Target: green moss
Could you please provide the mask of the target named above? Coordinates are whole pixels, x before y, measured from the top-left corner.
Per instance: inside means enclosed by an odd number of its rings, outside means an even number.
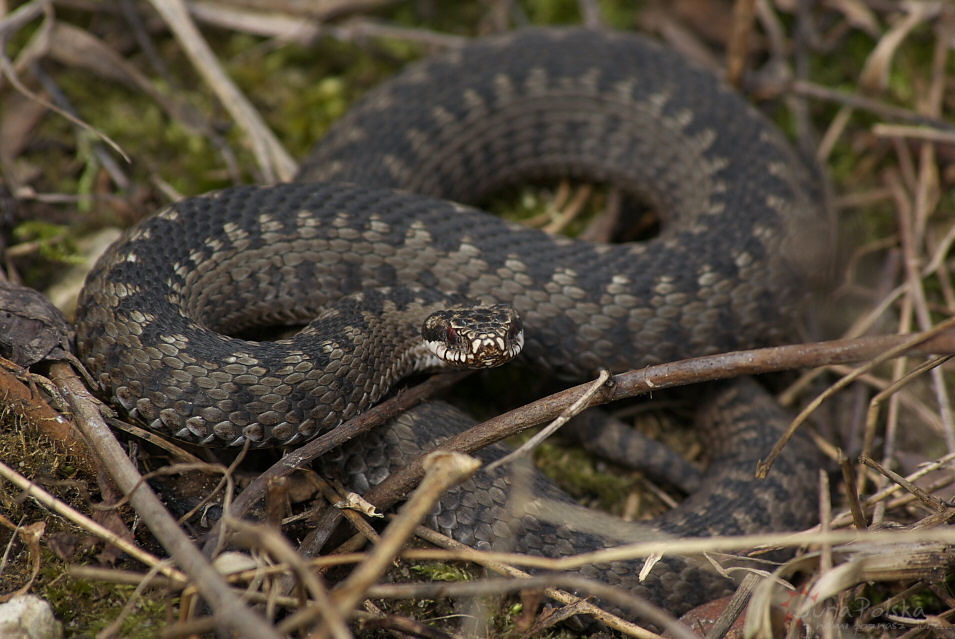
[[[20,223],[13,230],[13,236],[18,243],[35,243],[37,253],[42,259],[64,263],[76,264],[82,262],[82,258],[78,256],[76,247],[67,227],[59,224],[54,224],[40,220],[29,220]]]
[[[370,88],[394,73],[403,64],[422,55],[421,48],[412,44],[394,41],[376,42],[375,48],[359,47],[352,44],[322,40],[318,51],[290,44],[268,51],[251,46],[247,37],[237,36],[228,42],[227,50],[240,52],[229,59],[228,68],[230,75],[245,94],[249,96],[270,127],[283,142],[294,157],[301,157],[324,132],[330,124],[341,116],[349,105]]]
[[[73,579],[61,573],[46,575],[49,580],[41,595],[50,603],[57,618],[63,622],[66,637],[77,635],[92,636],[105,628],[118,618],[134,591],[135,587]],[[165,597],[147,591],[145,596],[139,598],[123,622],[117,635],[129,639],[145,639],[155,637],[158,631],[166,625],[169,608],[168,604],[178,604],[178,597],[167,602]],[[56,571],[54,566],[49,572]],[[84,601],[84,605],[76,604]]]
[[[529,20],[532,24],[552,24],[575,23],[580,21],[579,7],[575,0],[526,0],[520,4],[526,13]]]
[[[907,40],[907,46],[900,47],[896,53],[889,68],[886,86],[888,96],[894,101],[902,105],[914,105],[917,93],[925,94],[927,87],[915,84],[928,78],[925,71],[932,68],[932,61],[934,54],[933,29],[929,23],[923,23],[921,27],[908,35]]]
[[[205,135],[187,129],[179,122],[170,118],[154,100],[143,93],[129,91],[118,85],[103,82],[80,71],[58,79],[64,91],[77,106],[84,121],[116,142],[133,161],[128,164],[109,150],[133,184],[148,184],[153,176],[157,175],[181,192],[188,194],[203,192],[224,186],[222,163]],[[71,190],[92,194],[100,167],[91,154],[89,145],[96,142],[107,148],[105,143],[86,133],[78,135],[72,164],[83,168],[69,177],[76,180]],[[204,93],[176,89],[170,97],[211,112],[216,108]]]
[[[546,442],[535,451],[535,464],[559,486],[569,494],[586,505],[608,512],[620,515],[625,505],[624,495],[641,492],[639,473],[625,471],[600,463],[591,455],[576,447]]]
[[[638,16],[642,8],[644,3],[640,2],[613,0],[601,0],[599,4],[603,17],[610,26],[620,29],[633,29],[638,23]]]
[[[6,518],[25,526],[42,521],[45,528],[40,544],[40,571],[31,591],[49,601],[57,618],[63,622],[66,636],[91,636],[115,620],[132,593],[133,587],[70,578],[66,572],[71,565],[97,565],[101,545],[83,543],[93,540],[86,531],[41,507],[31,499],[24,500],[19,490],[9,483],[0,482],[0,511]],[[56,497],[79,511],[89,511],[89,491],[93,490],[90,479],[76,473],[83,465],[60,446],[21,423],[13,411],[0,411],[0,459],[13,466],[27,478],[39,483]],[[165,623],[167,606],[163,597],[150,593],[134,609],[118,636],[134,639],[152,637]],[[6,528],[0,528],[0,545],[8,549],[3,572],[0,576],[0,592],[12,592],[27,583],[32,572],[34,559],[28,548],[18,542],[8,547],[12,533]],[[64,534],[77,546],[64,561],[49,550],[53,537]]]
[[[425,578],[430,581],[464,582],[473,580],[472,574],[467,570],[454,563],[436,562],[434,563],[418,563],[414,564],[409,567],[410,571],[415,574]]]
[[[930,616],[944,613],[949,606],[928,588],[915,593],[888,607],[884,604],[890,599],[898,594],[897,584],[887,583],[874,583],[866,586],[855,596],[846,600],[843,608],[849,620],[859,620],[866,615],[865,628],[874,629],[890,629],[899,630],[903,628],[895,618],[923,619]],[[951,575],[941,587],[950,588],[955,578]]]

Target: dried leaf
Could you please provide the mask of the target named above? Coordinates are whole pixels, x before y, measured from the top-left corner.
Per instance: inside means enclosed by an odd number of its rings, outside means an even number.
[[[908,14],[890,29],[881,39],[867,60],[860,76],[859,83],[863,92],[874,93],[883,91],[886,87],[890,67],[896,51],[911,31],[921,23],[938,15],[941,10],[941,3],[935,2],[906,2],[902,6]]]

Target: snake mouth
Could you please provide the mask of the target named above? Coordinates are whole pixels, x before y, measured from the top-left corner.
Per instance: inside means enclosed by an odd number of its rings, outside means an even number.
[[[508,362],[519,354],[524,345],[523,324],[516,310],[506,305],[466,307],[437,311],[429,316],[422,327],[422,337],[428,350],[442,363],[452,366],[471,368],[493,368]]]

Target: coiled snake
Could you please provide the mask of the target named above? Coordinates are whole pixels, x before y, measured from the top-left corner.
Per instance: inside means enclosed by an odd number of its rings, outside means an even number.
[[[483,40],[411,67],[371,93],[336,124],[301,166],[300,184],[234,188],[181,201],[129,231],[98,263],[81,294],[77,323],[79,351],[107,394],[134,418],[161,432],[207,445],[292,445],[326,431],[377,401],[396,381],[398,367],[411,368],[401,350],[412,337],[382,327],[376,312],[420,316],[437,298],[479,298],[518,308],[526,328],[523,364],[571,378],[586,377],[601,367],[619,371],[670,360],[778,342],[787,335],[826,232],[813,177],[777,131],[738,95],[673,53],[639,36],[574,29],[547,29]],[[812,452],[797,442],[754,498],[750,464],[776,435],[762,427],[727,437],[744,426],[718,421],[711,428],[730,462],[717,464],[709,490],[657,526],[671,535],[729,533],[803,525],[814,509],[805,478]],[[557,174],[611,183],[656,208],[663,220],[660,237],[637,244],[598,245],[546,235],[431,196],[474,203],[505,184]],[[726,584],[678,559],[660,564],[642,584],[627,564],[596,571],[680,611],[712,595]],[[513,526],[519,549],[550,554],[603,543],[527,517]],[[717,401],[747,424],[758,416],[775,424],[777,411],[748,385]],[[434,523],[464,539],[487,543],[460,496]],[[226,336],[262,325],[303,323],[320,319],[288,341],[254,342]],[[361,444],[356,483],[373,484],[380,473],[368,459],[399,434],[385,434]],[[431,405],[397,423],[435,416]],[[340,454],[343,467],[356,468],[354,451]],[[388,371],[367,372],[387,360]],[[475,508],[494,508],[480,498]]]

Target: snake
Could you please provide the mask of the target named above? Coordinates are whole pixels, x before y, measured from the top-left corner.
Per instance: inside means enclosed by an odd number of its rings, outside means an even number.
[[[76,321],[78,352],[107,398],[133,419],[160,433],[204,446],[292,446],[321,435],[374,405],[405,376],[435,366],[434,349],[422,351],[420,326],[436,309],[478,303],[505,314],[498,327],[524,344],[517,364],[562,379],[586,379],[601,368],[616,372],[684,358],[779,343],[789,336],[824,260],[828,229],[818,174],[767,118],[714,75],[646,36],[568,26],[530,29],[480,39],[413,64],[368,93],[330,128],[305,159],[293,183],[233,187],[179,201],[129,229],[97,262],[80,293]],[[736,417],[705,417],[703,431],[714,456],[704,490],[646,530],[673,536],[743,533],[806,526],[813,518],[815,449],[796,437],[765,484],[754,484],[751,465],[771,444],[785,418],[761,388],[746,381],[717,395],[706,412]],[[660,219],[660,233],[646,241],[605,244],[555,236],[471,208],[504,188],[556,176],[608,184],[651,209]],[[507,530],[513,547],[543,555],[561,554],[608,545],[605,535],[575,529],[575,515],[557,523],[529,513],[515,523],[501,507],[499,476],[451,495],[431,524],[470,544],[496,546],[494,531]],[[329,459],[361,489],[379,482],[404,449],[418,450],[446,436],[462,419],[442,405],[429,403]],[[666,558],[643,579],[628,561],[590,568],[591,575],[622,585],[678,613],[730,588],[727,580],[684,558]],[[255,341],[249,331],[276,325],[306,326],[290,338]],[[457,329],[443,322],[437,332],[456,337]],[[546,495],[555,495],[545,480],[534,480]]]

